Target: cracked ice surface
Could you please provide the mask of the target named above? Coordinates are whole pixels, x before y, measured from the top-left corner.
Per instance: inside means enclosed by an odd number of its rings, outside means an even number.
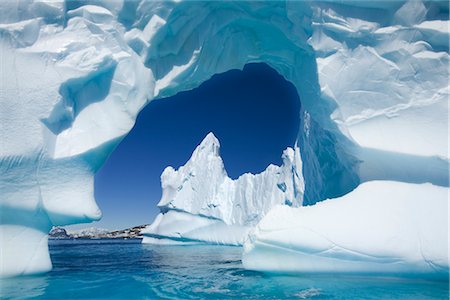
[[[303,163],[304,203],[309,204],[346,194],[365,181],[384,180],[407,182],[412,186],[426,182],[448,187],[448,69],[449,60],[448,3],[444,1],[356,1],[335,3],[326,1],[247,1],[162,1],[21,1],[3,1],[0,7],[1,88],[0,99],[1,124],[0,133],[1,144],[0,151],[1,273],[10,275],[36,272],[51,268],[47,250],[35,231],[45,236],[52,225],[71,224],[99,219],[102,215],[93,198],[93,176],[117,144],[131,129],[140,110],[155,97],[162,98],[197,86],[215,74],[242,67],[248,62],[265,62],[295,85],[302,103],[301,126],[297,140]],[[28,266],[7,264],[19,253]],[[19,239],[10,239],[16,229],[10,226],[25,227]],[[36,268],[31,259],[47,262]],[[429,198],[430,206],[437,200]]]

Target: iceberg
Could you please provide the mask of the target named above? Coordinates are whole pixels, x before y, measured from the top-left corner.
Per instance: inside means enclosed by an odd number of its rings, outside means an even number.
[[[304,185],[301,170],[302,166],[298,146],[293,149],[288,147],[283,153],[282,158],[283,162],[282,166],[269,165],[263,173],[255,174],[247,173],[234,180],[227,175],[220,153],[220,143],[213,133],[209,133],[195,150],[187,163],[176,170],[168,166],[161,175],[162,197],[158,205],[161,211],[152,224],[142,231],[144,236],[143,243],[160,244],[202,243],[232,245],[242,245],[250,229],[275,205],[282,204],[293,206],[302,206]]]
[[[312,206],[293,208],[279,206],[270,211],[261,221],[250,235],[244,246],[243,263],[247,269],[308,274],[315,273],[335,273],[415,276],[420,275],[448,279],[449,266],[448,241],[449,230],[448,225],[448,189],[430,184],[414,184],[386,181],[372,181],[361,185],[350,193],[336,199],[324,201]]]
[[[94,175],[117,145],[132,128],[139,112],[148,102],[195,88],[215,74],[243,67],[246,63],[262,62],[273,68],[296,87],[301,101],[300,126],[297,141],[301,158],[304,183],[303,204],[311,205],[326,199],[339,198],[365,183],[380,181],[405,182],[424,190],[427,183],[449,189],[448,119],[449,75],[449,4],[445,1],[209,1],[63,1],[20,0],[3,2],[0,6],[0,85],[1,139],[0,154],[0,275],[10,276],[48,271],[51,267],[47,244],[48,233],[52,227],[98,220],[102,214],[94,200],[93,185]],[[429,197],[429,206],[439,201]]]

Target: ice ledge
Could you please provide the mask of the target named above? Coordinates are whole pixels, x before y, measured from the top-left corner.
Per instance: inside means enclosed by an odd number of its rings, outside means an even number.
[[[195,215],[180,211],[171,210],[166,213],[158,215],[152,224],[142,231],[144,237],[142,243],[146,244],[169,245],[213,244],[217,245],[240,246],[243,244],[251,227],[225,224],[222,220],[210,218],[203,216]]]
[[[244,246],[243,263],[245,268],[254,270],[289,273],[323,273],[384,274],[407,276],[417,275],[444,278],[448,278],[449,267],[448,256],[448,188],[435,186],[428,184],[413,184],[385,181],[372,181],[361,185],[351,193],[331,201],[325,201],[309,207],[292,208],[280,206],[276,207],[265,216],[250,235]]]

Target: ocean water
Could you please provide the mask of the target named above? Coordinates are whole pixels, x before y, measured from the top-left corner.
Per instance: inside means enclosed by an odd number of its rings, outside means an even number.
[[[448,282],[416,279],[360,277],[350,276],[279,276],[244,270],[240,260],[242,248],[217,246],[158,246],[142,245],[139,240],[52,240],[49,245],[54,267],[52,271],[44,275],[2,279],[0,287],[0,299],[188,299],[227,299],[231,298],[252,299],[431,299],[449,299]]]

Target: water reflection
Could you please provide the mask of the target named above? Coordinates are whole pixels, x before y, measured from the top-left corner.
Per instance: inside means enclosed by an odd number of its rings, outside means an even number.
[[[241,263],[241,248],[216,246],[159,246],[143,245],[137,240],[117,241],[106,240],[84,241],[58,241],[49,243],[54,267],[52,271],[44,275],[5,279],[1,281],[0,298],[5,299],[100,299],[225,299],[235,298],[268,299],[410,299],[448,299],[449,291],[447,282],[414,279],[337,276],[278,276],[245,270]]]

